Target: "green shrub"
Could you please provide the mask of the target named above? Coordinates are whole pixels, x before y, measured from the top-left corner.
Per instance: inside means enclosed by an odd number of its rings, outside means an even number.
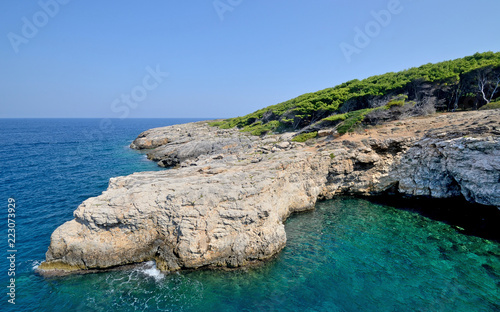
[[[347,119],[348,115],[349,114],[345,113],[343,114],[337,114],[324,118],[323,121],[328,121],[332,122],[339,121],[343,121]]]
[[[250,125],[253,132],[261,134],[270,131],[276,131],[276,126],[264,127],[255,123],[261,121],[265,124],[274,121],[280,121],[283,129],[300,128],[310,125],[320,120],[329,121],[344,121],[340,131],[349,131],[363,120],[363,115],[351,115],[353,108],[368,107],[367,103],[375,97],[413,92],[417,86],[427,83],[433,83],[437,86],[441,86],[445,88],[454,88],[460,85],[465,88],[462,97],[476,94],[472,91],[476,86],[466,79],[467,75],[474,75],[478,69],[490,67],[496,71],[500,69],[500,52],[484,52],[462,58],[433,64],[427,64],[398,72],[391,72],[381,75],[372,76],[362,80],[355,79],[330,88],[311,93],[307,93],[287,101],[258,110],[248,115],[213,123],[213,125],[225,129],[237,127],[242,129]],[[399,94],[383,107],[396,109],[407,105],[407,97]],[[348,112],[349,115],[337,114],[339,111]],[[491,105],[482,109],[488,109]]]
[[[404,106],[406,101],[408,97],[407,95],[399,95],[389,101],[386,105],[387,110],[388,109],[394,106],[400,106],[400,107]]]
[[[481,110],[485,110],[496,109],[500,109],[500,99],[498,100],[485,105],[478,109]]]
[[[296,136],[292,139],[292,141],[297,142],[305,142],[310,139],[317,137],[317,132],[312,132],[308,133],[303,133]]]
[[[375,110],[375,109],[371,108],[373,109],[363,109],[347,113],[347,119],[337,127],[337,130],[339,134],[344,134],[348,132],[352,132],[356,126],[361,124],[365,117],[368,113]]]
[[[244,132],[249,132],[253,135],[254,135],[258,136],[263,135],[269,132],[275,131],[277,128],[281,126],[281,124],[279,121],[275,120],[270,122],[266,124],[264,124],[260,121],[258,121],[250,125],[246,126],[242,129],[239,131]]]
[[[219,127],[225,123],[225,121],[215,121],[213,122],[209,122],[208,125],[214,127]]]

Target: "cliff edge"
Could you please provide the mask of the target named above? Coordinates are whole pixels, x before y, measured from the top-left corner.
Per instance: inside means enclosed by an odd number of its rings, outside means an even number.
[[[500,207],[500,110],[451,113],[394,121],[349,135],[338,136],[332,131],[322,130],[317,137],[304,143],[292,142],[292,134],[253,136],[234,129],[223,130],[201,122],[151,129],[141,134],[130,146],[136,149],[149,149],[148,158],[171,170],[144,172],[110,179],[108,189],[99,196],[84,201],[74,213],[74,219],[61,225],[52,235],[45,262],[38,267],[41,273],[102,269],[154,259],[161,270],[167,271],[205,267],[237,267],[272,257],[286,245],[286,235],[283,223],[291,213],[313,209],[317,200],[346,194],[373,195],[389,191],[411,196],[426,196],[434,198],[462,197],[471,203]]]

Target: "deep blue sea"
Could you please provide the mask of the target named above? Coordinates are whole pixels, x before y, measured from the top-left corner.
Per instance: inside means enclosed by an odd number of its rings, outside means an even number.
[[[72,217],[72,213],[83,200],[98,195],[107,188],[109,178],[139,171],[161,170],[141,153],[127,147],[139,133],[150,128],[192,121],[179,119],[138,119],[112,120],[111,129],[101,130],[99,119],[0,119],[0,205],[1,209],[0,246],[2,256],[0,260],[0,311],[7,311],[330,311],[500,311],[500,246],[498,242],[463,234],[455,227],[439,221],[432,220],[417,213],[355,198],[340,198],[319,203],[314,211],[292,216],[286,223],[288,246],[274,259],[257,267],[231,271],[196,271],[161,274],[151,262],[127,270],[94,274],[47,278],[37,275],[33,269],[44,259],[52,231]],[[9,197],[15,199],[15,305],[8,302],[9,283],[8,208]]]

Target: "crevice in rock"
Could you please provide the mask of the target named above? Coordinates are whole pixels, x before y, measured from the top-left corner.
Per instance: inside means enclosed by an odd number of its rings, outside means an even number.
[[[453,194],[458,194],[456,195],[464,197],[463,196],[462,190],[461,186],[451,174],[448,174],[448,176],[451,181],[449,185],[448,186],[449,191]],[[458,195],[459,194],[462,194],[462,195]],[[465,198],[464,199],[465,201]]]
[[[387,143],[385,142],[370,142],[369,144],[372,149],[378,154],[382,156],[387,155],[393,155],[393,156],[406,150],[406,142],[392,141]]]
[[[373,163],[367,163],[359,162],[355,162],[353,165],[353,170],[356,171],[366,171],[371,169],[375,167],[375,164]]]

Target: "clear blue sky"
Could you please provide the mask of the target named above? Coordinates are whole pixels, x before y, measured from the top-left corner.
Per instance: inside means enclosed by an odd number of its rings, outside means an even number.
[[[499,18],[500,0],[445,0],[441,1],[419,0],[389,0],[338,1],[334,0],[275,0],[271,1],[241,0],[219,0],[219,14],[212,0],[173,1],[157,0],[140,1],[52,0],[30,1],[4,0],[0,13],[0,117],[93,117],[97,118],[190,117],[232,117],[249,113],[263,107],[284,101],[304,93],[320,90],[356,78],[361,79],[370,76],[487,51],[500,51]],[[356,29],[370,32],[369,43],[358,35],[355,43]],[[348,60],[341,48],[342,43],[355,49]],[[169,75],[154,78],[149,72],[158,68]],[[389,12],[390,18],[382,14],[379,21],[371,14],[382,10]],[[39,4],[47,3],[47,14]],[[122,97],[132,95],[128,102]]]

